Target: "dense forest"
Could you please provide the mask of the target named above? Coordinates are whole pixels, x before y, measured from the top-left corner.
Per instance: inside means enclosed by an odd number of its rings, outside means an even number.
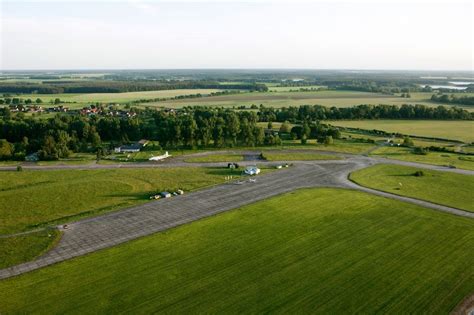
[[[279,144],[280,140],[277,135],[265,133],[263,128],[257,126],[258,117],[255,112],[245,111],[240,112],[231,110],[211,110],[203,109],[172,111],[141,111],[139,115],[130,119],[110,117],[68,115],[64,114],[47,119],[41,119],[27,118],[23,115],[12,115],[7,108],[1,110],[0,132],[0,159],[23,159],[27,154],[38,152],[40,159],[47,160],[56,159],[68,156],[70,152],[103,152],[111,149],[115,146],[144,138],[158,141],[162,147],[171,148],[184,147],[188,148],[213,146],[218,147],[250,146]]]

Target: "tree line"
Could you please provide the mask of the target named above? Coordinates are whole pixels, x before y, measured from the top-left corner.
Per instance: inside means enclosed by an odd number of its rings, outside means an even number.
[[[474,105],[474,96],[457,96],[453,94],[447,95],[449,94],[433,94],[431,98],[432,101],[440,103],[457,104],[470,105]]]
[[[0,159],[12,159],[23,160],[26,155],[37,152],[40,159],[45,160],[53,160],[66,157],[72,152],[101,152],[112,149],[118,145],[137,141],[143,138],[158,141],[162,147],[169,148],[183,147],[187,148],[204,147],[222,147],[272,145],[282,143],[277,134],[265,133],[263,128],[257,125],[258,119],[257,113],[248,111],[198,109],[172,110],[163,111],[149,110],[140,111],[136,117],[130,118],[68,115],[65,114],[46,119],[37,119],[18,114],[14,115],[6,108],[0,110],[2,117],[0,124],[0,137],[2,141],[0,151]]]
[[[8,82],[0,82],[0,93],[25,93],[29,94],[33,93],[42,94],[77,93],[108,93],[131,92],[158,90],[183,89],[225,89],[238,90],[261,91],[268,91],[266,84],[252,83],[228,84],[222,84],[212,81],[171,81],[163,80],[161,81],[83,81],[79,82],[71,81],[53,82],[55,81],[46,81],[40,84],[36,83],[18,82],[14,83]]]
[[[72,152],[102,152],[113,149],[117,145],[129,143],[143,138],[158,141],[162,147],[168,148],[221,147],[277,145],[281,143],[280,136],[274,132],[260,127],[257,122],[283,122],[281,132],[305,143],[307,139],[313,138],[328,144],[341,135],[337,129],[318,123],[322,120],[351,119],[474,119],[474,114],[460,108],[439,106],[435,108],[422,105],[404,105],[400,106],[382,105],[361,105],[350,108],[329,108],[317,105],[306,105],[276,109],[260,106],[258,110],[236,110],[219,108],[189,107],[177,110],[133,109],[137,115],[133,117],[97,116],[83,116],[75,114],[59,114],[49,119],[39,119],[27,116],[22,113],[12,114],[7,106],[0,109],[0,154],[0,159],[15,159],[22,160],[28,154],[37,152],[42,160],[65,158]],[[289,130],[289,123],[299,124]]]
[[[324,120],[357,119],[422,119],[445,120],[474,120],[474,113],[458,107],[449,107],[443,106],[431,107],[423,105],[405,105],[400,106],[392,105],[360,105],[352,107],[343,108],[333,107],[327,107],[319,105],[305,105],[297,107],[269,108],[261,106],[258,112],[260,121],[271,121],[282,122],[287,121],[295,123],[307,120],[310,121]]]

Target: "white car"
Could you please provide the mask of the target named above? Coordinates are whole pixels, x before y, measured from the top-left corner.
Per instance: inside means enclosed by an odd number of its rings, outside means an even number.
[[[245,174],[248,175],[257,175],[259,174],[261,170],[258,167],[254,166],[248,166],[244,171]]]

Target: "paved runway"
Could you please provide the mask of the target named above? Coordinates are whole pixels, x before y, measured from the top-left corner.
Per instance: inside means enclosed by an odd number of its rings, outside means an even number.
[[[348,180],[349,173],[354,171],[381,162],[376,159],[358,156],[352,156],[345,160],[309,161],[295,162],[293,166],[256,177],[256,182],[246,181],[240,184],[230,183],[220,185],[175,197],[156,201],[89,219],[82,220],[69,224],[67,229],[63,229],[63,235],[58,245],[47,253],[34,261],[0,270],[0,279],[6,278],[89,253],[197,220],[202,218],[233,209],[300,188],[313,187],[332,187],[356,189],[381,196],[417,204],[421,206],[462,216],[474,218],[474,213],[411,198],[399,196],[359,186]],[[431,165],[427,168],[436,168]]]

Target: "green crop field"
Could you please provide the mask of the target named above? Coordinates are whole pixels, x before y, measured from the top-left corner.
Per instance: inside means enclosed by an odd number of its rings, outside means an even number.
[[[443,152],[430,152],[425,155],[418,155],[413,153],[413,149],[402,147],[392,147],[386,146],[378,148],[370,153],[371,156],[375,156],[406,161],[445,166],[450,166],[470,170],[474,170],[474,157],[460,154]]]
[[[0,234],[13,233],[30,229],[36,226],[69,221],[75,218],[92,215],[149,201],[149,195],[163,190],[175,190],[179,188],[187,191],[223,182],[226,175],[232,174],[230,170],[214,168],[190,168],[158,169],[148,168],[146,169],[119,169],[85,170],[34,171],[12,172],[3,172],[0,181],[0,218]]]
[[[371,167],[354,172],[350,175],[350,179],[359,184],[368,187],[404,196],[411,197],[470,211],[474,212],[474,176],[427,170],[422,170],[423,176],[414,176],[415,172],[421,170],[416,168],[396,165],[376,165]]]
[[[338,314],[342,313],[447,314],[466,296],[474,291],[474,221],[426,209],[413,205],[350,190],[326,189],[307,189],[287,194],[111,248],[61,263],[0,282],[0,308],[4,314],[41,312],[51,314],[78,313],[264,313]]]
[[[63,101],[68,102],[75,102],[83,104],[85,103],[104,102],[110,102],[123,103],[136,100],[144,99],[165,98],[169,98],[177,96],[195,94],[199,93],[205,95],[214,92],[223,91],[219,89],[174,89],[172,90],[142,91],[138,92],[110,93],[95,93],[73,94],[24,94],[17,96],[25,99],[29,98],[33,100],[39,98],[43,100],[43,102],[47,103],[58,98]],[[71,107],[71,104],[62,104],[65,106]]]
[[[407,104],[421,104],[429,106],[438,106],[443,104],[430,102],[431,93],[413,93],[411,98],[407,99],[396,95],[389,95],[369,92],[324,90],[322,91],[298,92],[290,92],[286,91],[278,92],[258,92],[237,94],[194,99],[182,99],[153,103],[144,103],[143,106],[164,106],[177,108],[190,105],[191,106],[201,105],[210,106],[238,107],[244,105],[248,107],[254,104],[258,106],[262,104],[268,107],[283,107],[305,105],[318,105],[342,107],[349,107],[362,104],[371,104],[375,105],[382,104],[398,105]],[[466,106],[465,109],[472,109],[472,107]]]
[[[393,133],[399,133],[419,136],[440,138],[452,140],[458,140],[466,142],[474,142],[474,121],[451,121],[429,120],[358,120],[354,121],[328,121],[331,125],[338,126],[356,128],[371,130],[375,129]]]

